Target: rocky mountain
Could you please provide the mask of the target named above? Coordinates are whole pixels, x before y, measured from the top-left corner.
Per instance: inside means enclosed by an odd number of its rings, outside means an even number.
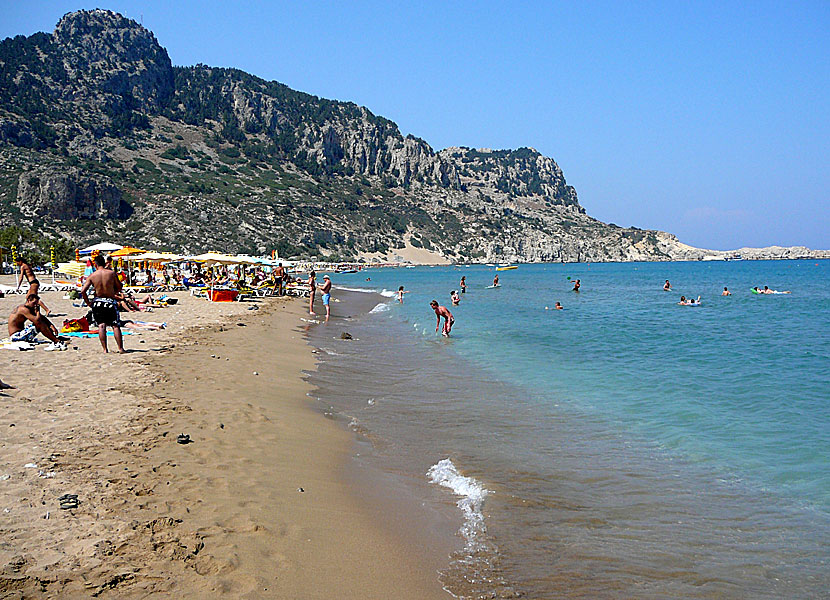
[[[396,124],[352,103],[322,99],[234,69],[204,66],[175,67],[152,33],[131,20],[108,10],[91,10],[65,14],[54,31],[0,41],[0,216],[2,222],[72,239],[79,244],[107,238],[145,247],[190,251],[214,249],[263,253],[276,248],[282,256],[392,259],[414,255],[431,260],[474,261],[609,261],[691,259],[714,253],[685,246],[668,233],[607,225],[586,215],[556,162],[533,149],[491,150],[456,147],[436,152],[422,139],[401,134]]]

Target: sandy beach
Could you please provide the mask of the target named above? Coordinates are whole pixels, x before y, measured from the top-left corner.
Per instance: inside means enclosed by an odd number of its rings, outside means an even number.
[[[445,598],[432,563],[388,527],[388,505],[372,503],[350,488],[347,464],[354,450],[354,434],[312,409],[302,371],[313,369],[316,361],[301,328],[305,304],[297,300],[271,299],[254,303],[210,303],[178,292],[179,304],[140,315],[145,320],[168,322],[168,329],[125,336],[126,355],[102,354],[98,339],[73,339],[65,352],[0,350],[0,380],[15,387],[0,392],[0,598],[102,597],[141,598],[157,594],[188,593],[200,597],[257,598]],[[55,291],[41,294],[55,314],[54,324],[85,313]],[[23,296],[0,298],[3,321]],[[77,493],[79,507],[62,511],[58,497]],[[176,443],[181,433],[190,435],[191,444]]]

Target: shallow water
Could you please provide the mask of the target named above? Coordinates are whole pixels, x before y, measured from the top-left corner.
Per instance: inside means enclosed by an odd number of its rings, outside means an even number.
[[[335,276],[335,285],[395,291],[400,284],[410,291],[403,305],[391,301],[348,324],[357,344],[338,344],[321,327],[312,333],[313,343],[328,350],[313,380],[323,401],[345,416],[374,444],[377,465],[409,481],[412,493],[438,499],[465,518],[458,547],[442,576],[447,589],[460,597],[556,597],[737,598],[822,598],[830,587],[830,370],[830,261],[534,265],[499,273],[503,287],[489,290],[494,270],[481,267],[372,270],[370,283],[363,274]],[[446,305],[462,274],[470,286],[459,307],[450,307],[457,320],[451,339],[434,334],[435,318],[427,303],[434,297]],[[756,296],[748,291],[754,285],[793,290],[792,295]],[[704,297],[701,308],[676,306],[680,294]],[[579,295],[569,290],[576,277],[583,283]],[[718,296],[725,284],[734,292],[732,297]],[[565,310],[544,310],[558,300]],[[675,291],[661,291],[667,277]]]

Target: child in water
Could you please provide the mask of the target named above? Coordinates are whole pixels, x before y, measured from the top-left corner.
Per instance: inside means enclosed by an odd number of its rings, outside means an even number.
[[[400,286],[397,294],[399,303],[403,303],[403,297],[405,293],[409,293],[406,291],[404,291],[404,286]]]

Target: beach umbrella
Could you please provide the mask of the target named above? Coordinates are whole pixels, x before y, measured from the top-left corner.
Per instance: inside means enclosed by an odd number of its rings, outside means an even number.
[[[127,246],[126,247],[122,247],[112,252],[109,256],[118,257],[122,257],[145,253],[147,251]]]
[[[227,265],[234,264],[240,264],[245,261],[240,261],[238,257],[236,256],[215,252],[207,252],[202,254],[188,257],[189,261],[204,263],[207,266],[218,264],[223,264]]]
[[[180,255],[164,252],[146,252],[144,253],[125,257],[125,260],[130,261],[149,261],[154,263],[175,262],[179,261],[185,258]]]
[[[79,278],[84,274],[85,265],[83,262],[75,261],[71,261],[66,263],[59,263],[56,268],[55,272],[64,274],[74,278]]]
[[[103,243],[96,244],[83,249],[78,252],[81,254],[91,254],[94,252],[111,252],[119,250],[123,248],[123,246],[105,242],[101,242]]]

